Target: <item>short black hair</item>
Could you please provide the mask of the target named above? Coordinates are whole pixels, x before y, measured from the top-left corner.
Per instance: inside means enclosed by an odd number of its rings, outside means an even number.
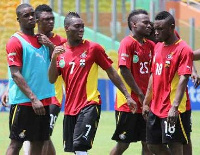
[[[31,5],[27,3],[25,3],[18,5],[18,7],[16,9],[16,13],[17,17],[19,17],[21,13],[21,11],[23,8],[32,7]]]
[[[167,21],[169,25],[174,24],[175,26],[175,19],[174,18],[169,12],[165,11],[162,11],[160,12],[156,15],[155,20],[166,20]]]
[[[38,6],[35,8],[35,11],[36,19],[39,19],[41,12],[52,12],[52,9],[49,5],[43,4]]]
[[[141,14],[149,15],[147,14],[149,13],[145,10],[141,9],[136,9],[138,10],[134,10],[129,14],[128,19],[128,26],[131,31],[131,18],[136,15]]]
[[[75,17],[76,18],[80,18],[80,15],[76,12],[68,12],[70,13],[66,14],[64,22],[64,26],[66,27],[67,26],[70,24],[70,20]]]

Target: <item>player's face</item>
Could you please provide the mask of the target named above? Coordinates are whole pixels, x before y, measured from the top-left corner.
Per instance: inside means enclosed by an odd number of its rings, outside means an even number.
[[[149,34],[152,32],[150,20],[148,15],[142,14],[138,14],[140,15],[136,15],[137,20],[134,25],[135,29],[134,27],[135,32],[143,36],[151,35]]]
[[[166,21],[164,20],[156,20],[154,24],[155,34],[155,39],[160,42],[163,42],[164,40],[164,42],[170,38],[170,27]]]
[[[35,13],[33,8],[31,7],[25,7],[27,8],[22,8],[20,12],[21,12],[18,18],[18,20],[22,29],[33,29],[35,26],[35,21],[36,23],[35,17]]]
[[[41,13],[38,20],[37,19],[38,26],[43,32],[47,33],[52,31],[54,27],[54,16],[52,12],[44,12],[46,11],[42,12]]]
[[[82,19],[80,18],[74,18],[76,17],[72,18],[69,26],[67,28],[66,26],[66,31],[68,35],[72,40],[77,41],[81,41],[83,37],[84,33],[84,24]]]

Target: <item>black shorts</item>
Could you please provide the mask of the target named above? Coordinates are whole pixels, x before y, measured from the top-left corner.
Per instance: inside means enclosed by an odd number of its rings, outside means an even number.
[[[52,104],[49,106],[50,116],[50,129],[49,133],[50,131],[50,136],[51,136],[56,122],[58,115],[60,112],[61,108],[58,106],[54,104]]]
[[[89,105],[81,110],[79,114],[74,116],[66,115],[64,116],[63,125],[63,135],[64,151],[67,152],[82,151],[86,151],[92,148],[93,141],[95,136],[98,124],[100,118],[101,106],[99,105]]]
[[[169,126],[167,122],[167,118],[160,118],[158,117],[150,111],[149,114],[147,122],[147,143],[152,144],[167,144],[173,142],[179,142],[185,144],[187,144],[188,143],[190,139],[191,125],[191,110],[190,110],[183,113],[179,114],[177,121],[177,123],[173,126]]]
[[[130,143],[131,142],[143,141],[146,142],[146,122],[143,118],[141,113],[132,114],[131,112],[125,112],[115,111],[116,123],[116,129],[113,135],[112,140],[116,140],[118,142]]]
[[[36,115],[32,107],[32,106],[15,105],[11,105],[10,111],[9,122],[10,132],[10,136],[8,136],[12,139],[23,142],[27,140],[30,141],[42,141],[49,140],[49,119],[50,121],[49,112],[49,106],[45,106],[46,114],[43,116]]]

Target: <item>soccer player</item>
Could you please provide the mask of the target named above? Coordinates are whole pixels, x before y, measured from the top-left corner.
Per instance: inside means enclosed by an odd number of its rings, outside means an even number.
[[[66,41],[66,39],[52,32],[54,27],[54,16],[52,10],[48,5],[44,4],[40,5],[35,8],[36,21],[38,26],[38,33],[40,34],[44,34],[43,37],[48,37],[46,40],[50,39],[48,40],[53,43],[56,47],[57,46],[64,44]],[[55,97],[52,97],[52,101],[49,107],[50,119],[50,136],[52,135],[53,129],[56,122],[56,120],[61,109],[61,105],[63,93],[63,89],[62,84],[63,86],[63,81],[61,76],[59,76],[56,81],[55,84]],[[45,147],[48,155],[52,154],[56,154],[55,149],[51,140],[50,140],[45,143]]]
[[[192,72],[193,58],[192,51],[188,45],[182,40],[178,38],[174,32],[175,26],[175,21],[173,17],[168,11],[163,11],[158,13],[155,19],[154,27],[155,29],[155,36],[158,41],[155,47],[155,52],[152,65],[152,73],[150,78],[148,87],[146,95],[143,104],[143,113],[144,117],[148,117],[147,122],[147,140],[148,146],[152,153],[156,155],[165,155],[170,154],[183,155],[183,144],[187,144],[190,140],[190,134],[191,126],[190,117],[191,113],[189,97],[187,91],[187,85],[188,79]],[[151,105],[150,103],[151,99],[152,100]],[[150,110],[149,109],[149,103],[150,105]]]
[[[155,44],[152,41],[145,39],[145,35],[150,35],[151,31],[151,27],[149,18],[148,13],[144,10],[138,9],[140,10],[135,10],[130,13],[128,17],[128,24],[129,28],[132,33],[131,35],[127,36],[121,41],[119,49],[118,58],[118,65],[119,67],[118,72],[124,81],[127,88],[131,94],[131,96],[137,103],[138,108],[135,114],[132,113],[127,104],[126,100],[124,96],[121,92],[117,90],[116,102],[115,105],[116,125],[116,129],[113,135],[112,139],[117,141],[116,146],[111,150],[110,155],[121,155],[128,148],[130,143],[133,142],[141,141],[144,155],[151,154],[147,147],[146,142],[146,123],[142,115],[142,109],[141,109],[144,96],[146,92],[150,75],[150,70],[154,47]]]
[[[48,68],[50,63],[50,59],[51,51],[53,51],[54,46],[49,42],[43,38],[39,35],[37,37],[34,33],[35,22],[35,14],[34,10],[32,6],[28,4],[21,4],[16,8],[17,20],[19,23],[20,31],[16,33],[11,37],[6,46],[7,55],[7,59],[9,67],[9,102],[11,105],[9,121],[10,133],[10,137],[11,141],[6,153],[7,154],[19,154],[22,145],[25,140],[31,141],[30,154],[42,154],[43,145],[45,141],[49,140],[49,105],[51,102],[51,97],[55,95],[54,90],[54,85],[50,84],[48,80]]]
[[[109,59],[104,50],[99,44],[87,40],[83,40],[84,28],[84,22],[77,13],[73,12],[69,12],[66,16],[64,22],[65,29],[67,37],[67,42],[66,46],[55,47],[52,57],[52,59],[49,70],[49,79],[51,83],[54,83],[59,75],[61,74],[65,82],[66,88],[65,114],[63,123],[64,149],[67,152],[74,152],[78,155],[86,155],[88,150],[92,148],[93,141],[95,136],[99,120],[101,111],[101,101],[99,91],[97,90],[98,74],[98,68],[99,66],[106,71],[107,75],[112,81],[122,92],[125,96],[128,104],[133,112],[136,110],[137,106],[126,89],[117,73],[112,66],[112,61]]]

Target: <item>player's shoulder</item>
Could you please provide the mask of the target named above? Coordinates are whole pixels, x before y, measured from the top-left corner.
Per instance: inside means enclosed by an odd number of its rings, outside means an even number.
[[[154,47],[155,45],[155,44],[152,40],[146,39],[145,40],[148,45],[149,43],[149,45]]]
[[[67,40],[67,39],[55,33],[54,32],[53,38],[57,40],[57,39],[63,42],[66,42]]]
[[[19,39],[15,36],[16,33],[12,35],[9,39],[6,45],[7,46],[12,46],[16,44],[21,44]]]
[[[178,44],[179,48],[183,49],[184,51],[188,51],[192,52],[192,51],[191,47],[187,44],[187,42],[181,39],[180,39]]]
[[[91,41],[87,40],[83,40],[83,44],[86,46],[88,46],[88,48],[93,49],[104,49],[103,46],[98,43]]]
[[[130,35],[129,35],[125,37],[121,40],[120,44],[121,43],[122,44],[126,43],[127,44],[132,44],[137,43],[137,40]]]

